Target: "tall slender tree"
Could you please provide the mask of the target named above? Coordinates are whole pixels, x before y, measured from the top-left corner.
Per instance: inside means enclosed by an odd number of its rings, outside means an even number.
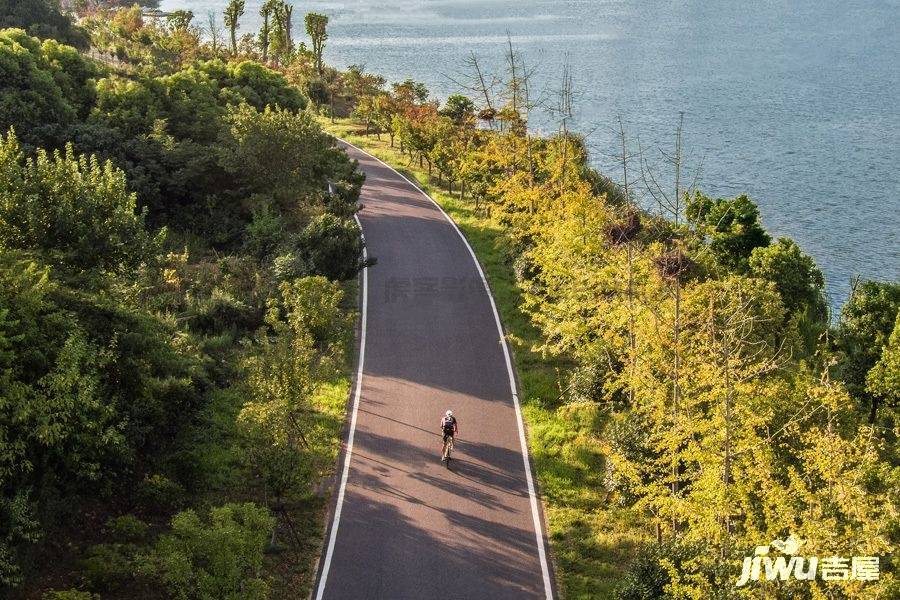
[[[243,15],[245,6],[245,0],[230,0],[224,11],[224,18],[225,26],[229,29],[231,44],[231,49],[232,55],[237,55],[237,39],[236,34],[239,19]]]
[[[218,20],[217,14],[213,9],[207,12],[207,29],[210,39],[211,48],[214,54],[218,54],[220,46],[222,42],[222,30]]]
[[[270,44],[270,18],[273,18],[276,8],[276,0],[267,0],[261,5],[260,12],[262,19],[262,25],[259,34],[259,43],[262,55],[262,62],[267,64]]]
[[[293,5],[285,2],[281,3],[282,32],[284,36],[284,47],[285,51],[288,56],[293,53],[292,26],[292,21]]]
[[[325,43],[328,37],[327,29],[328,19],[326,15],[315,13],[308,13],[305,17],[305,25],[306,31],[310,38],[317,71],[321,77],[323,73],[323,54]]]
[[[273,18],[272,29],[269,33],[269,44],[272,56],[279,64],[284,64],[293,53],[292,28],[292,18],[293,6],[281,0],[272,0],[271,13]]]

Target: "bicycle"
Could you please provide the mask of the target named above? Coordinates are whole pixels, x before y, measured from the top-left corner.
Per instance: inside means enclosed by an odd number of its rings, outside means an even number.
[[[450,435],[445,437],[442,452],[442,462],[445,462],[446,466],[449,468],[454,441],[454,436]]]
[[[458,431],[457,421],[453,415],[452,410],[447,410],[444,417],[441,420],[441,428],[443,435],[442,462],[446,463],[447,468],[449,468],[455,435]]]

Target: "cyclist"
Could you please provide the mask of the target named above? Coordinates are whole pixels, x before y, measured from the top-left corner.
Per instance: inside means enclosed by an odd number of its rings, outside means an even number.
[[[441,427],[443,438],[442,457],[442,461],[446,460],[449,463],[451,453],[453,446],[453,438],[458,432],[458,423],[451,410],[447,410],[441,421]]]

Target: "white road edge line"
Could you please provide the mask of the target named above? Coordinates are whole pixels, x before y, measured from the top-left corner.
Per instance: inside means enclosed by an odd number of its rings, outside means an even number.
[[[360,325],[360,347],[356,378],[356,382],[351,419],[340,485],[327,549],[322,568],[315,600],[322,600],[336,542],[338,529],[345,495],[354,443],[358,411],[360,402],[366,343],[367,316],[368,298],[368,267],[363,267],[362,272],[362,311]],[[360,229],[363,243],[366,242],[358,216],[353,215]],[[365,262],[368,258],[367,251],[364,244],[363,249],[363,258]]]
[[[501,344],[508,373],[510,387],[514,404],[530,502],[544,586],[547,600],[553,600],[553,595],[549,569],[544,544],[543,530],[538,505],[538,500],[533,480],[523,419],[509,350],[497,308],[486,277],[473,249],[464,235],[453,220],[435,200],[410,179],[374,155],[334,135],[337,139],[377,161],[395,173],[412,186],[436,207],[451,225],[465,245],[475,265],[489,299]],[[322,579],[322,583],[331,557],[331,549],[340,508],[336,509],[336,518]],[[343,484],[339,501],[343,499]],[[321,588],[316,600],[321,600]],[[362,320],[365,322],[365,312]],[[345,464],[345,475],[347,469]]]

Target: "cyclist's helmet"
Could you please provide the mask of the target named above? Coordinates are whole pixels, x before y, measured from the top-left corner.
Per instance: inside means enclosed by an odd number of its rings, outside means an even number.
[[[452,417],[453,415],[452,411],[451,410],[447,410],[446,412],[446,416],[448,417]]]

